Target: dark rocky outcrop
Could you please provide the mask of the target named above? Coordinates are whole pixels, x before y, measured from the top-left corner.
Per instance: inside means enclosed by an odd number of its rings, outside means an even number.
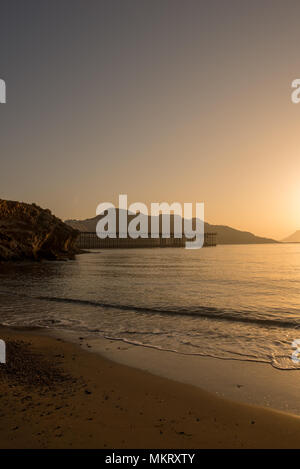
[[[0,261],[31,259],[62,259],[71,258],[79,251],[76,247],[76,243],[79,233],[56,217],[48,210],[43,209],[34,204],[29,204],[4,200],[0,199]]]

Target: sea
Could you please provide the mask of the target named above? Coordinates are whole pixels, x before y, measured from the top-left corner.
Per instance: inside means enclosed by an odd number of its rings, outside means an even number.
[[[213,357],[222,360],[250,361],[267,363],[278,369],[289,370],[300,368],[300,353],[298,358],[298,349],[300,342],[300,244],[262,244],[258,245],[223,245],[195,250],[180,248],[125,249],[97,250],[77,256],[75,260],[67,261],[20,262],[0,265],[0,322],[3,326],[47,329],[53,332],[64,331],[95,338],[99,337],[180,354]]]

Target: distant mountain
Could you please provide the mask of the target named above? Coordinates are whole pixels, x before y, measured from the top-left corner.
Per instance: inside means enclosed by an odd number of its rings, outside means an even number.
[[[98,220],[102,217],[98,216],[89,219],[81,220],[69,219],[71,220],[65,220],[65,223],[71,227],[81,232],[95,232]]]
[[[297,231],[288,237],[282,240],[282,242],[293,243],[300,243],[300,230],[297,230]]]
[[[205,222],[205,231],[212,231],[217,233],[217,244],[262,244],[279,243],[276,240],[257,236],[250,232],[242,231],[232,228],[228,226],[220,225],[211,225]]]
[[[237,230],[228,226],[220,225],[212,225],[208,223],[205,223],[205,232],[212,232],[217,233],[217,244],[256,244],[277,243],[279,242],[272,239],[257,236],[249,232]],[[82,232],[95,232],[97,223],[104,215],[100,215],[98,216],[84,220],[66,220],[65,223],[73,228]],[[179,216],[171,216],[171,232],[173,231],[174,223],[174,219]],[[136,217],[136,215],[128,213],[128,221]],[[117,223],[117,232],[118,230],[119,209],[116,209]],[[160,216],[159,226],[161,233],[162,220],[162,216]],[[150,222],[148,222],[148,226],[150,227]]]

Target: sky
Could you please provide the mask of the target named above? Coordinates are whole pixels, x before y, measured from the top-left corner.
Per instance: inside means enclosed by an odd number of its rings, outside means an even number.
[[[225,225],[280,239],[300,228],[300,106],[291,102],[291,82],[300,76],[300,1],[292,0],[184,0],[0,0],[0,78],[5,80],[7,88],[7,103],[0,106],[0,198],[37,203],[63,219],[95,217],[97,205],[103,201],[117,204],[119,194],[127,194],[129,202],[182,202],[205,202],[205,218],[209,223]]]

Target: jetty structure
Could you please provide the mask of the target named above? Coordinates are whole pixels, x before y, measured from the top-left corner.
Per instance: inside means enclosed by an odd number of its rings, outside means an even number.
[[[95,232],[81,232],[78,239],[78,247],[81,249],[102,249],[125,248],[155,248],[178,247],[185,247],[187,241],[192,241],[184,236],[181,238],[176,238],[172,235],[168,238],[164,238],[161,236],[158,238],[139,238],[135,239],[127,238],[119,238],[119,232],[116,238],[112,238],[100,239]],[[216,246],[217,242],[216,237],[216,233],[209,232],[204,234],[204,247],[211,247]]]
[[[99,222],[103,220],[104,215],[102,214],[90,219],[82,220],[67,220],[66,223],[80,232],[77,243],[78,249],[104,249],[127,248],[144,248],[185,247],[186,243],[194,240],[185,236],[185,222],[183,218],[173,214],[169,216],[160,214],[157,218],[148,217],[148,215],[140,214],[139,222],[141,222],[139,230],[143,231],[146,236],[141,236],[133,238],[128,235],[130,223],[135,219],[136,215],[129,212],[116,209],[116,223],[114,227],[114,237],[109,236],[101,238],[96,234],[99,229]],[[217,245],[217,233],[213,230],[209,230],[204,227],[204,247],[213,247]],[[122,217],[126,218],[127,229],[122,228],[119,222]],[[191,230],[196,229],[196,219],[192,220]],[[106,231],[107,227],[103,230],[103,223],[101,233]],[[151,229],[155,226],[154,236]]]

